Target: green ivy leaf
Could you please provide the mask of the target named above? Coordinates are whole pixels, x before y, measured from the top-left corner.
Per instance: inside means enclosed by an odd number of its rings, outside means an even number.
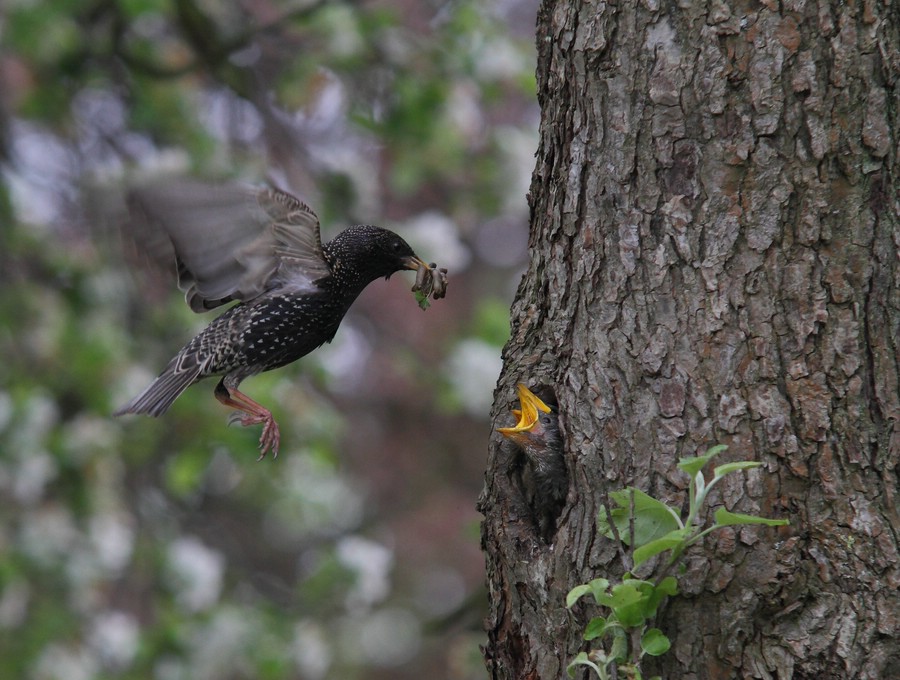
[[[645,632],[641,639],[641,647],[644,653],[654,656],[659,656],[667,652],[671,646],[670,640],[664,635],[660,629],[656,628],[652,628]]]
[[[730,512],[723,508],[719,508],[715,513],[714,518],[717,526],[743,525],[750,525],[754,524],[770,526],[781,526],[788,525],[789,521],[785,519],[773,519],[752,515]]]
[[[728,448],[727,445],[718,445],[712,447],[703,455],[696,457],[682,458],[679,462],[677,466],[693,478],[711,459]]]

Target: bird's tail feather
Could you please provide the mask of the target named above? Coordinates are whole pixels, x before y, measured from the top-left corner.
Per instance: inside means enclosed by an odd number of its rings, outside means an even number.
[[[156,417],[160,416],[166,412],[179,395],[198,379],[201,369],[200,364],[188,370],[179,370],[174,360],[163,372],[163,373],[140,394],[112,414],[118,416],[126,414],[145,414]]]

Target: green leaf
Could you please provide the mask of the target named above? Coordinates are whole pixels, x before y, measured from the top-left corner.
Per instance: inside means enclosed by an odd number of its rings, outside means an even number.
[[[789,524],[789,520],[783,519],[773,519],[738,513],[733,513],[728,511],[724,508],[719,508],[714,515],[715,523],[719,526],[742,525],[748,525],[757,524],[769,526],[783,526]]]
[[[599,598],[601,594],[605,593],[609,585],[609,580],[602,578],[598,578],[586,583],[575,587],[567,594],[566,601],[566,607],[570,608],[584,595],[588,593],[593,593],[595,601],[600,602]]]
[[[415,293],[415,298],[418,305],[422,310],[427,310],[430,306],[428,295],[422,292],[417,290]]]
[[[596,617],[591,619],[585,628],[583,636],[585,640],[592,640],[601,636],[606,632],[608,625],[607,620],[603,617]]]
[[[618,507],[609,509],[621,540],[627,545],[630,545],[629,526],[629,515],[633,496],[635,518],[634,523],[635,544],[639,546],[661,537],[674,530],[681,527],[676,513],[665,504],[636,488],[630,487],[626,489],[610,493],[609,497]],[[614,538],[605,509],[598,514],[598,531],[609,538]]]
[[[567,667],[567,674],[571,677],[575,677],[576,666],[587,666],[595,671],[598,676],[603,677],[603,674],[600,668],[593,662],[589,658],[587,652],[580,652]]]
[[[698,472],[714,457],[728,448],[727,445],[719,445],[709,448],[706,453],[697,457],[682,458],[678,463],[678,467],[684,471],[692,477]]]
[[[717,478],[722,477],[732,472],[736,471],[761,467],[763,463],[754,461],[738,461],[736,462],[728,463],[714,468],[714,476]]]
[[[633,628],[641,626],[645,623],[647,617],[645,613],[646,609],[646,601],[642,597],[641,599],[628,605],[624,605],[615,609],[615,617],[623,628]]]
[[[570,590],[566,597],[566,607],[570,608],[584,595],[592,591],[588,584],[582,584]]]
[[[634,627],[642,624],[646,617],[645,611],[648,598],[648,593],[639,589],[632,583],[621,583],[612,588],[611,594],[606,594],[601,598],[600,603],[612,609],[616,620],[624,627]],[[648,584],[651,588],[653,584]]]
[[[610,646],[609,658],[620,663],[627,661],[628,655],[628,640],[623,629],[617,628],[614,632],[612,644]]]
[[[678,593],[677,580],[674,576],[668,576],[661,581],[656,587],[656,591],[665,595],[674,595]]]
[[[633,604],[643,599],[643,595],[632,583],[622,583],[614,586],[610,593],[605,593],[600,596],[598,603],[608,607],[616,611],[620,608]]]
[[[677,594],[678,590],[676,577],[668,576],[661,581],[654,589],[648,600],[646,607],[647,617],[655,616],[657,610],[660,603],[665,597]]]
[[[644,653],[654,656],[660,656],[669,650],[671,646],[670,640],[658,628],[651,628],[645,632],[641,639],[641,647]]]
[[[641,595],[640,601],[630,603],[614,611],[615,615],[624,617],[629,622],[637,621],[637,625],[644,622],[643,620],[655,616],[659,603],[667,596],[677,594],[677,582],[675,578],[670,576],[662,580],[658,586],[649,581],[634,579],[625,579],[622,584],[635,588]]]
[[[635,568],[639,566],[654,556],[667,550],[673,549],[686,542],[693,532],[693,528],[687,527],[683,529],[677,529],[659,538],[649,542],[635,549],[633,556]]]
[[[609,586],[609,581],[604,578],[599,578],[591,580],[588,584],[595,599],[595,600],[599,602],[599,597],[606,592]]]

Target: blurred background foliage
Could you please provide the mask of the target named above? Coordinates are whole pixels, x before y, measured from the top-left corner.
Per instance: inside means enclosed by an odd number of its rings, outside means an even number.
[[[537,0],[376,0],[360,2],[257,0],[5,0],[0,11],[0,599],[0,677],[25,679],[482,678],[480,620],[486,603],[475,500],[481,488],[490,402],[508,329],[508,309],[527,251],[527,189],[537,137],[532,42]],[[451,269],[449,296],[422,313],[409,291],[411,276],[373,283],[351,312],[334,342],[293,366],[248,380],[247,392],[272,407],[283,429],[279,459],[256,462],[257,429],[229,428],[209,382],[190,389],[164,418],[111,419],[110,412],[144,386],[207,320],[190,313],[170,279],[134,266],[117,239],[115,204],[128,183],[173,173],[274,183],[309,201],[321,216],[326,237],[349,223],[375,222],[401,232],[422,256]]]

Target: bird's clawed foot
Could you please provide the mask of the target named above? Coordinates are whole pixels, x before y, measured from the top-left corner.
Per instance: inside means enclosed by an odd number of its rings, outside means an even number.
[[[263,422],[263,428],[259,442],[260,454],[257,460],[261,461],[271,449],[273,458],[277,458],[280,442],[280,433],[279,428],[272,415],[268,412],[267,417],[258,422]]]
[[[257,414],[248,413],[244,411],[236,411],[228,417],[228,426],[238,424],[245,427],[259,424],[263,424],[263,430],[259,441],[260,455],[258,460],[262,460],[270,450],[273,454],[273,458],[277,457],[280,444],[280,433],[279,428],[271,413],[269,412]]]
[[[262,423],[263,429],[259,442],[260,454],[258,461],[262,460],[269,450],[273,452],[273,459],[277,457],[280,444],[280,431],[271,412],[233,387],[226,387],[223,380],[216,386],[215,395],[218,400],[225,405],[235,409],[228,419],[229,425],[237,423],[245,427]]]

